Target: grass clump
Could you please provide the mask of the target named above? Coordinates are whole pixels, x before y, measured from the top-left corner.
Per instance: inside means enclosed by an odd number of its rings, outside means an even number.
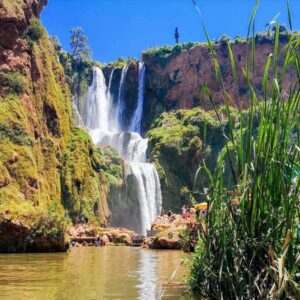
[[[0,127],[0,141],[7,139],[11,141],[13,143],[19,145],[29,146],[33,146],[34,141],[32,137],[26,132],[24,128],[16,124],[2,124],[1,122]]]
[[[5,87],[8,92],[14,94],[18,95],[24,93],[28,85],[27,80],[24,75],[23,76],[20,72],[16,71],[17,72],[0,72],[0,76],[1,84]]]
[[[223,94],[225,106],[228,110],[229,128],[224,149],[219,157],[216,168],[211,172],[204,162],[198,170],[204,170],[210,182],[205,190],[205,198],[209,206],[209,212],[206,218],[206,229],[199,230],[199,240],[196,252],[192,259],[190,279],[190,286],[204,296],[213,299],[298,299],[300,295],[299,285],[295,281],[295,273],[299,271],[299,245],[300,241],[299,230],[299,197],[300,179],[295,170],[299,169],[300,156],[298,127],[300,102],[299,81],[300,75],[299,36],[292,35],[283,51],[283,65],[279,72],[278,63],[279,41],[279,25],[276,25],[273,53],[267,59],[263,79],[263,98],[260,104],[250,78],[256,66],[246,61],[245,78],[248,84],[250,103],[246,119],[243,112],[238,113],[240,128],[236,133],[228,104],[230,97],[222,84],[222,78],[213,47],[209,41],[210,50],[214,60],[218,83]],[[291,72],[295,72],[295,82],[291,81],[288,95],[282,95],[282,81]],[[234,81],[237,81],[234,59],[231,55],[231,63]],[[255,35],[252,39],[252,61],[255,61]],[[229,175],[232,179],[232,185],[227,187],[224,183]],[[253,27],[254,9],[248,31]],[[258,121],[254,112],[259,108],[260,112]],[[232,53],[228,42],[228,53]],[[216,110],[217,119],[220,120],[220,116]],[[225,174],[226,167],[231,171]],[[207,87],[206,93],[210,94]]]
[[[35,42],[39,40],[42,36],[44,32],[44,29],[39,19],[34,17],[32,17],[29,22],[29,25],[26,30],[24,34],[24,38],[28,39],[30,41]]]

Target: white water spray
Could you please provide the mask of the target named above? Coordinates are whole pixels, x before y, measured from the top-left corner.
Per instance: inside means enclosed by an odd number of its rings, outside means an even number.
[[[155,218],[160,214],[162,202],[160,183],[157,171],[154,165],[146,162],[146,157],[148,145],[148,140],[144,139],[140,136],[141,122],[143,110],[144,92],[144,80],[145,68],[143,63],[139,63],[138,95],[137,106],[131,121],[131,130],[136,132],[130,132],[122,131],[122,127],[123,111],[125,106],[124,91],[125,80],[128,68],[128,65],[122,69],[121,77],[118,94],[118,99],[116,107],[113,104],[111,92],[111,87],[114,69],[110,76],[108,89],[106,86],[104,76],[100,68],[94,67],[93,72],[93,81],[88,90],[87,99],[86,116],[84,117],[85,125],[88,129],[92,139],[95,144],[108,145],[116,149],[121,156],[128,162],[125,165],[125,177],[129,179],[134,185],[136,193],[135,198],[139,200],[137,204],[132,201],[133,205],[139,205],[139,210],[140,218],[139,222],[140,226],[136,230],[144,234],[150,227]],[[131,216],[124,216],[130,220]]]

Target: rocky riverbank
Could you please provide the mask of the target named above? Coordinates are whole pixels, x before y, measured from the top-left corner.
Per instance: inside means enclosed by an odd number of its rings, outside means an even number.
[[[195,215],[185,219],[182,215],[174,214],[170,216],[167,215],[159,216],[154,222],[151,229],[154,234],[152,236],[145,238],[144,246],[153,249],[183,249],[189,251],[190,249],[190,245],[192,242],[192,234],[193,230],[196,226],[196,220]]]
[[[133,237],[137,235],[135,232],[124,228],[116,227],[118,228],[110,227],[105,228],[87,224],[77,224],[69,230],[69,233],[72,246],[94,246],[96,241],[99,240],[101,245],[126,245],[130,246],[133,242]]]
[[[188,251],[193,250],[193,234],[197,225],[195,216],[185,219],[179,214],[172,214],[171,216],[165,215],[159,216],[153,223],[151,229],[146,237],[128,229],[119,227],[103,227],[90,224],[76,224],[71,227],[65,228],[62,222],[58,224],[56,219],[46,218],[44,215],[30,224],[25,219],[15,220],[5,217],[0,221],[0,252],[4,253],[45,252],[63,252],[68,250],[70,246],[76,247],[102,245],[100,246],[113,245],[140,246],[150,249],[181,249]]]
[[[69,246],[69,241],[64,233],[64,229],[60,224],[56,224],[56,219],[51,219],[40,221],[30,225],[23,220],[12,220],[4,217],[0,222],[0,253],[13,253],[36,252],[64,252],[68,250]]]
[[[76,247],[83,246],[93,246],[99,242],[102,246],[107,245],[119,245],[136,246],[135,241],[138,237],[144,241],[141,244],[142,247],[150,249],[182,249],[186,251],[190,251],[190,247],[193,243],[193,233],[196,226],[196,219],[192,215],[190,218],[184,219],[180,214],[172,214],[172,216],[164,215],[157,218],[152,225],[151,229],[148,233],[149,236],[146,237],[139,235],[133,231],[123,228],[118,227],[116,228],[112,227],[104,228],[95,226],[88,224],[77,224],[68,231],[70,237],[71,245]]]

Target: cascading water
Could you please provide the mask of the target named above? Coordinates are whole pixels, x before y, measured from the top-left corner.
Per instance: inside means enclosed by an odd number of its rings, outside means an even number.
[[[139,63],[138,97],[137,101],[137,105],[131,121],[131,132],[122,131],[122,115],[125,103],[124,98],[124,86],[128,65],[122,69],[116,108],[113,104],[111,92],[111,86],[114,69],[110,76],[108,89],[106,86],[105,79],[101,69],[94,67],[93,72],[93,81],[88,90],[87,97],[87,101],[86,114],[83,119],[94,143],[102,145],[108,145],[116,149],[121,156],[126,160],[125,169],[126,187],[132,186],[133,192],[127,191],[127,205],[138,206],[139,212],[138,220],[134,220],[134,215],[121,216],[119,219],[132,221],[132,229],[144,234],[150,228],[153,221],[160,213],[162,204],[162,200],[159,177],[156,169],[154,165],[146,162],[146,156],[148,145],[148,141],[140,136],[140,132],[143,109],[144,80],[145,68],[143,63]]]
[[[122,68],[122,70],[119,88],[118,95],[118,101],[116,109],[116,118],[119,123],[119,131],[122,131],[123,115],[122,115],[124,108],[124,88],[125,80],[128,69],[128,65],[126,65],[126,66]]]
[[[144,94],[144,81],[145,67],[143,62],[139,62],[139,71],[138,90],[138,98],[137,107],[134,113],[131,124],[131,131],[139,133],[141,132],[141,122],[143,110]]]
[[[106,87],[105,78],[100,68],[94,67],[93,70],[93,80],[91,86],[88,88],[86,108],[86,114],[84,117],[85,126],[89,129],[100,129],[103,131],[108,131],[109,126],[108,119],[109,121],[110,104],[106,94]]]

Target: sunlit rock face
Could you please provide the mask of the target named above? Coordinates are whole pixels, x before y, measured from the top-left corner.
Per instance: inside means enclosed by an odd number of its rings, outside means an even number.
[[[205,83],[209,88],[216,106],[224,104],[222,92],[216,78],[216,74],[213,60],[211,52],[207,44],[192,44],[185,49],[176,50],[176,46],[169,51],[168,55],[155,55],[151,54],[151,50],[143,52],[143,60],[146,67],[145,88],[144,115],[142,125],[143,131],[147,131],[152,123],[162,112],[180,109],[190,109],[194,107],[201,107],[205,109],[212,109],[212,102],[206,97],[203,98],[202,88]],[[252,65],[251,50],[251,43],[247,43],[244,38],[231,43],[232,51],[236,67],[238,82],[234,82],[227,42],[212,43],[217,57],[224,86],[232,100],[231,105],[244,108],[248,106],[248,88],[243,71],[246,67],[246,61],[248,56],[249,65]],[[257,93],[262,95],[262,86],[264,69],[267,58],[269,54],[274,52],[274,41],[272,36],[259,35],[256,39],[255,67],[253,76],[251,76],[251,81]],[[283,49],[287,40],[283,33],[280,37],[279,49]],[[292,77],[290,73],[284,79],[283,86],[289,87]],[[279,54],[279,65],[282,65],[282,54]],[[157,52],[162,51],[158,48]]]
[[[108,192],[108,184],[99,167],[103,163],[87,133],[74,127],[71,96],[64,72],[58,60],[57,54],[46,31],[38,19],[40,12],[47,1],[43,0],[0,0],[0,224],[1,251],[6,252],[39,251],[63,251],[66,224],[80,214],[99,224],[105,224],[109,212],[106,206],[106,196]]]

